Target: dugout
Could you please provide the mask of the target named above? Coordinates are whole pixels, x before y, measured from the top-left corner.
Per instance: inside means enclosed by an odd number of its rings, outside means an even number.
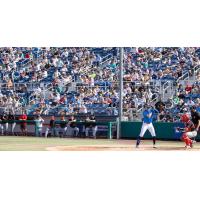
[[[113,116],[96,116],[96,123],[98,127],[97,133],[97,137],[100,138],[107,138],[109,139],[116,138],[117,129],[115,117]],[[35,116],[33,115],[27,115],[28,118],[26,122],[27,126],[27,134],[30,136],[35,136],[35,121],[34,123]],[[8,130],[8,135],[12,135],[11,132],[11,128],[10,123],[15,122],[16,124],[14,131],[14,133],[18,134],[19,135],[21,134],[20,125],[22,121],[20,121],[18,120],[19,116],[17,114],[16,116],[16,120],[4,121],[9,123]],[[80,130],[80,134],[84,136],[83,127],[85,123],[84,121],[86,117],[85,115],[79,115],[74,117],[78,118],[76,123]],[[43,127],[42,132],[43,136],[46,130],[46,129],[49,125],[50,120],[51,116],[45,116],[47,115],[41,117],[44,119]],[[58,127],[60,122],[60,116],[55,116],[56,127]],[[67,118],[70,116],[65,116],[67,120]],[[0,124],[3,124],[1,120]]]

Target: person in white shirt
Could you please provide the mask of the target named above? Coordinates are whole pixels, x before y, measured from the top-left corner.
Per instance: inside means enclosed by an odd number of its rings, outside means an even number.
[[[57,69],[54,73],[53,78],[54,76],[54,79],[58,78],[60,75],[60,73]]]
[[[99,66],[102,60],[101,56],[99,54],[96,56],[96,60],[97,66]]]
[[[53,98],[53,101],[54,105],[57,105],[58,101],[59,103],[60,98],[60,94],[58,93],[56,93]]]
[[[43,79],[44,78],[47,78],[48,76],[48,74],[46,70],[44,70],[42,74]]]
[[[81,51],[77,53],[77,55],[80,59],[83,55],[83,52]]]
[[[55,56],[54,55],[53,62],[54,67],[57,67],[58,58]]]
[[[93,87],[94,87],[94,78],[92,77],[90,77],[90,86]]]
[[[37,137],[41,137],[42,135],[42,130],[44,119],[43,120],[41,116],[37,116],[35,120],[34,119],[35,123],[35,136]]]
[[[195,105],[194,101],[191,99],[189,101],[188,99],[187,105],[191,107]]]
[[[68,66],[64,65],[63,66],[60,71],[62,72],[60,73],[65,73],[69,70],[67,70],[67,67]]]
[[[57,64],[57,67],[60,68],[64,65],[64,64],[61,59],[59,59],[56,64]]]
[[[66,76],[62,77],[62,79],[63,85],[67,85],[66,84],[71,82],[72,78],[71,80],[71,76]]]
[[[78,61],[78,57],[76,56],[74,56],[73,59],[73,61]]]
[[[86,114],[87,112],[87,108],[83,103],[80,108],[79,113],[83,113]]]
[[[38,86],[36,90],[35,89],[35,94],[38,95],[40,95],[41,91],[42,91],[40,87]]]
[[[68,52],[66,49],[61,55],[63,57],[67,58],[69,53]]]
[[[35,71],[38,72],[41,70],[40,65],[41,64],[37,64],[35,67]]]
[[[136,95],[133,95],[133,100],[132,100],[134,103],[137,109],[137,107],[138,107],[140,103],[139,104],[139,100]]]

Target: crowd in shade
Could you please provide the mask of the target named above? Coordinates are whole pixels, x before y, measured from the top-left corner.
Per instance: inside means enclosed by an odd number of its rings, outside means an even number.
[[[64,114],[68,115],[73,114],[85,114],[89,113],[101,115],[118,115],[119,99],[119,71],[120,67],[119,52],[119,48],[89,48],[81,47],[77,48],[73,47],[61,48],[54,47],[48,48],[35,48],[14,47],[10,48],[0,48],[0,106],[1,112],[11,110],[16,113],[21,112],[22,108],[26,110],[28,114],[38,114],[47,115]],[[200,48],[152,48],[124,48],[124,69],[123,73],[124,89],[123,93],[124,113],[131,120],[138,116],[138,113],[146,103],[156,104],[160,101],[160,87],[167,81],[173,82],[177,90],[171,102],[175,111],[183,104],[194,104],[199,107],[199,99],[194,96],[199,94],[199,88],[200,74],[197,74],[197,83],[186,88],[177,81],[186,73],[190,76],[194,76],[194,71],[200,63]],[[169,108],[164,111],[158,111],[160,120],[167,119],[161,115],[169,114]]]
[[[182,84],[178,84],[175,89],[174,94],[172,97],[165,101],[160,100],[155,103],[155,107],[154,112],[155,110],[155,116],[154,120],[166,122],[175,122],[180,120],[180,116],[184,113],[186,113],[190,116],[190,111],[193,107],[197,112],[200,112],[200,81],[199,83],[198,81],[193,84],[189,84],[189,83],[184,86]]]

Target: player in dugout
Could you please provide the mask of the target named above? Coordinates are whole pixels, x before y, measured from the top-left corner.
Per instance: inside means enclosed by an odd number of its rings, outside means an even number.
[[[50,131],[51,135],[52,136],[57,136],[56,130],[55,117],[56,116],[51,116],[50,122],[48,127],[46,128],[45,135],[46,139],[47,138]]]
[[[79,133],[79,128],[77,126],[76,121],[77,121],[75,117],[72,115],[68,118],[67,133],[67,135],[75,137],[78,137]]]
[[[90,115],[92,116],[87,116],[85,122],[85,133],[86,137],[89,137],[89,130],[92,130],[92,134],[94,139],[96,139],[96,135],[97,129],[96,120],[94,115]]]

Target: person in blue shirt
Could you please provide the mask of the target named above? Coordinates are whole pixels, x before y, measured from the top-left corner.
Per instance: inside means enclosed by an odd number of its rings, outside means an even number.
[[[140,144],[140,142],[144,135],[147,130],[151,133],[153,141],[153,148],[156,148],[156,137],[155,130],[152,123],[153,119],[153,110],[152,110],[150,105],[146,104],[145,107],[145,109],[143,113],[143,118],[142,120],[143,122],[140,134],[137,140],[136,144],[136,148],[138,148]]]

